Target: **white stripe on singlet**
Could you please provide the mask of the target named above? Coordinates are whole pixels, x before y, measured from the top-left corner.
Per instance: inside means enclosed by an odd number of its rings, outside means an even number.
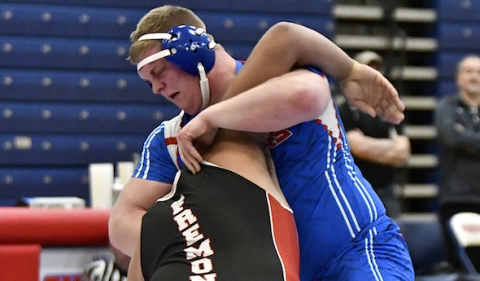
[[[377,281],[383,281],[383,278],[379,270],[378,265],[376,262],[374,251],[373,242],[374,237],[377,233],[377,231],[375,227],[374,228],[369,230],[369,234],[367,238],[365,238],[365,250],[370,267],[371,270],[374,276]]]
[[[351,159],[351,155],[349,151],[349,146],[347,141],[342,141],[342,149],[345,166],[346,166],[349,172],[348,173],[350,177],[354,183],[357,190],[364,200],[365,204],[369,211],[370,218],[370,222],[372,222],[378,218],[378,213],[372,198],[361,181],[357,177],[352,165],[353,163]],[[346,132],[342,129],[342,134],[346,137]]]
[[[161,131],[163,127],[163,125],[161,125],[155,129],[149,136],[145,142],[144,145],[141,157],[139,164],[139,167],[136,174],[134,176],[138,178],[141,172],[145,173],[144,174],[142,178],[145,179],[147,178],[150,167],[150,148],[149,150],[152,141]]]
[[[184,114],[183,110],[179,115],[167,121],[165,121],[151,133],[145,142],[139,164],[139,168],[134,177],[139,177],[140,173],[144,173],[142,177],[144,179],[148,178],[148,173],[150,169],[150,146],[152,142],[163,129],[164,133],[164,140],[165,142],[168,138],[172,138],[176,139],[178,133],[181,128],[181,124]],[[177,159],[177,154],[178,146],[175,142],[174,144],[166,144],[168,152],[175,166],[179,170]]]
[[[334,164],[336,155],[336,143],[334,143],[335,139],[339,142],[342,141],[339,134],[341,133],[339,123],[336,112],[335,106],[331,98],[329,104],[319,118],[323,124],[327,126],[327,130],[329,130],[328,139],[328,147],[326,155],[326,169],[324,174],[330,190],[341,213],[352,238],[354,238],[360,230],[357,218],[356,217],[347,198],[344,193],[342,187],[338,181],[335,172]]]
[[[179,131],[180,131],[183,118],[184,114],[183,110],[179,115],[174,118],[170,120],[165,122],[165,126],[164,133],[165,140],[172,138],[176,139]],[[177,160],[178,144],[177,146],[176,142],[173,144],[167,144],[167,148],[170,156],[173,162],[178,170],[180,169],[179,164]]]

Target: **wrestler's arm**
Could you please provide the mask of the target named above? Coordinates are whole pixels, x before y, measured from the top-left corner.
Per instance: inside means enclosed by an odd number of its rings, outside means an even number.
[[[240,131],[255,132],[260,133],[278,131],[300,123],[313,120],[321,115],[331,100],[330,88],[327,79],[323,76],[306,69],[299,69],[269,80],[268,81],[241,94],[206,108],[188,123],[177,135],[177,141],[184,164],[194,173],[199,171],[202,158],[192,141],[209,134],[219,128]]]
[[[132,256],[135,248],[139,243],[142,217],[150,207],[154,205],[157,199],[168,193],[173,185],[154,181],[137,178],[130,178],[122,190],[118,198],[113,207],[109,220],[109,237],[111,244],[129,256]]]
[[[315,65],[339,80],[349,102],[372,115],[376,112],[391,121],[400,122],[403,118],[403,106],[394,87],[377,71],[365,65],[358,64],[332,42],[313,30],[297,24],[283,22],[275,25],[261,38],[243,67],[228,89],[224,101],[209,107],[198,115],[180,131],[177,138],[182,159],[192,172],[198,171],[201,156],[193,145],[193,140],[206,135],[211,137],[205,141],[207,145],[213,140],[212,136],[216,128],[257,132],[269,132],[285,128],[306,121],[312,120],[321,114],[324,98],[330,99],[329,83],[324,79],[314,86],[314,79],[321,79],[319,75],[313,74],[302,76],[281,75],[291,71],[292,67],[304,65]],[[267,92],[261,84],[268,84],[274,76],[274,85],[269,84]],[[318,76],[308,81],[312,75]],[[234,101],[230,101],[230,97],[235,97]],[[219,114],[215,118],[213,114]]]
[[[127,277],[127,281],[144,281],[143,272],[142,274],[140,259],[140,242],[135,248],[134,252],[133,254],[129,265]]]
[[[243,67],[228,89],[224,99],[228,99],[262,83],[269,79],[290,72],[292,67],[310,65],[318,67],[324,72],[330,75],[338,81],[348,102],[364,112],[373,116],[378,114],[388,121],[399,124],[403,119],[404,105],[398,97],[398,93],[391,83],[379,72],[365,65],[357,63],[347,55],[344,51],[323,35],[313,30],[301,25],[285,22],[280,22],[271,27],[258,42],[245,63]]]

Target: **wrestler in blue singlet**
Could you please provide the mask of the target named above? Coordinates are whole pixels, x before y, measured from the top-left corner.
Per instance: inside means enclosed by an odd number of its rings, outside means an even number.
[[[346,135],[334,102],[332,99],[325,112],[315,120],[297,125],[281,131],[270,134],[270,147],[280,185],[294,213],[299,236],[301,260],[301,281],[328,280],[402,280],[409,281],[414,279],[413,268],[406,244],[397,226],[385,213],[385,208],[376,194],[355,165],[348,146]],[[171,121],[165,122],[152,133],[145,143],[144,150],[135,177],[169,183],[173,182],[177,168],[181,166],[174,139],[181,127],[193,117],[184,114]],[[175,164],[172,159],[177,159]]]

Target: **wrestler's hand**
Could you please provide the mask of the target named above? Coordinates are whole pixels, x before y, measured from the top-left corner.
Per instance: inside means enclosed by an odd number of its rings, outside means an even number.
[[[389,81],[378,71],[366,65],[355,62],[349,75],[344,79],[339,82],[340,85],[348,103],[356,107],[363,112],[373,117],[377,115],[390,122],[397,124],[401,122],[404,118],[403,112],[405,108],[404,104],[400,99],[397,91]]]
[[[212,128],[202,117],[201,113],[195,117],[186,125],[181,129],[177,136],[177,141],[180,157],[189,170],[194,174],[200,171],[200,163],[203,159],[199,151],[201,151],[210,146],[214,141],[216,133],[219,130],[216,128]]]

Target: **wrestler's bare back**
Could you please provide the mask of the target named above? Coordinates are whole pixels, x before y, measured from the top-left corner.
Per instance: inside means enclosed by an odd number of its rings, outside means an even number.
[[[262,135],[249,134],[242,132],[237,132],[222,130],[218,132],[215,143],[202,155],[204,160],[229,170],[240,175],[264,189],[277,199],[283,206],[289,206],[279,186],[273,167],[273,163],[270,157],[263,152],[268,150],[266,147],[266,136]]]

